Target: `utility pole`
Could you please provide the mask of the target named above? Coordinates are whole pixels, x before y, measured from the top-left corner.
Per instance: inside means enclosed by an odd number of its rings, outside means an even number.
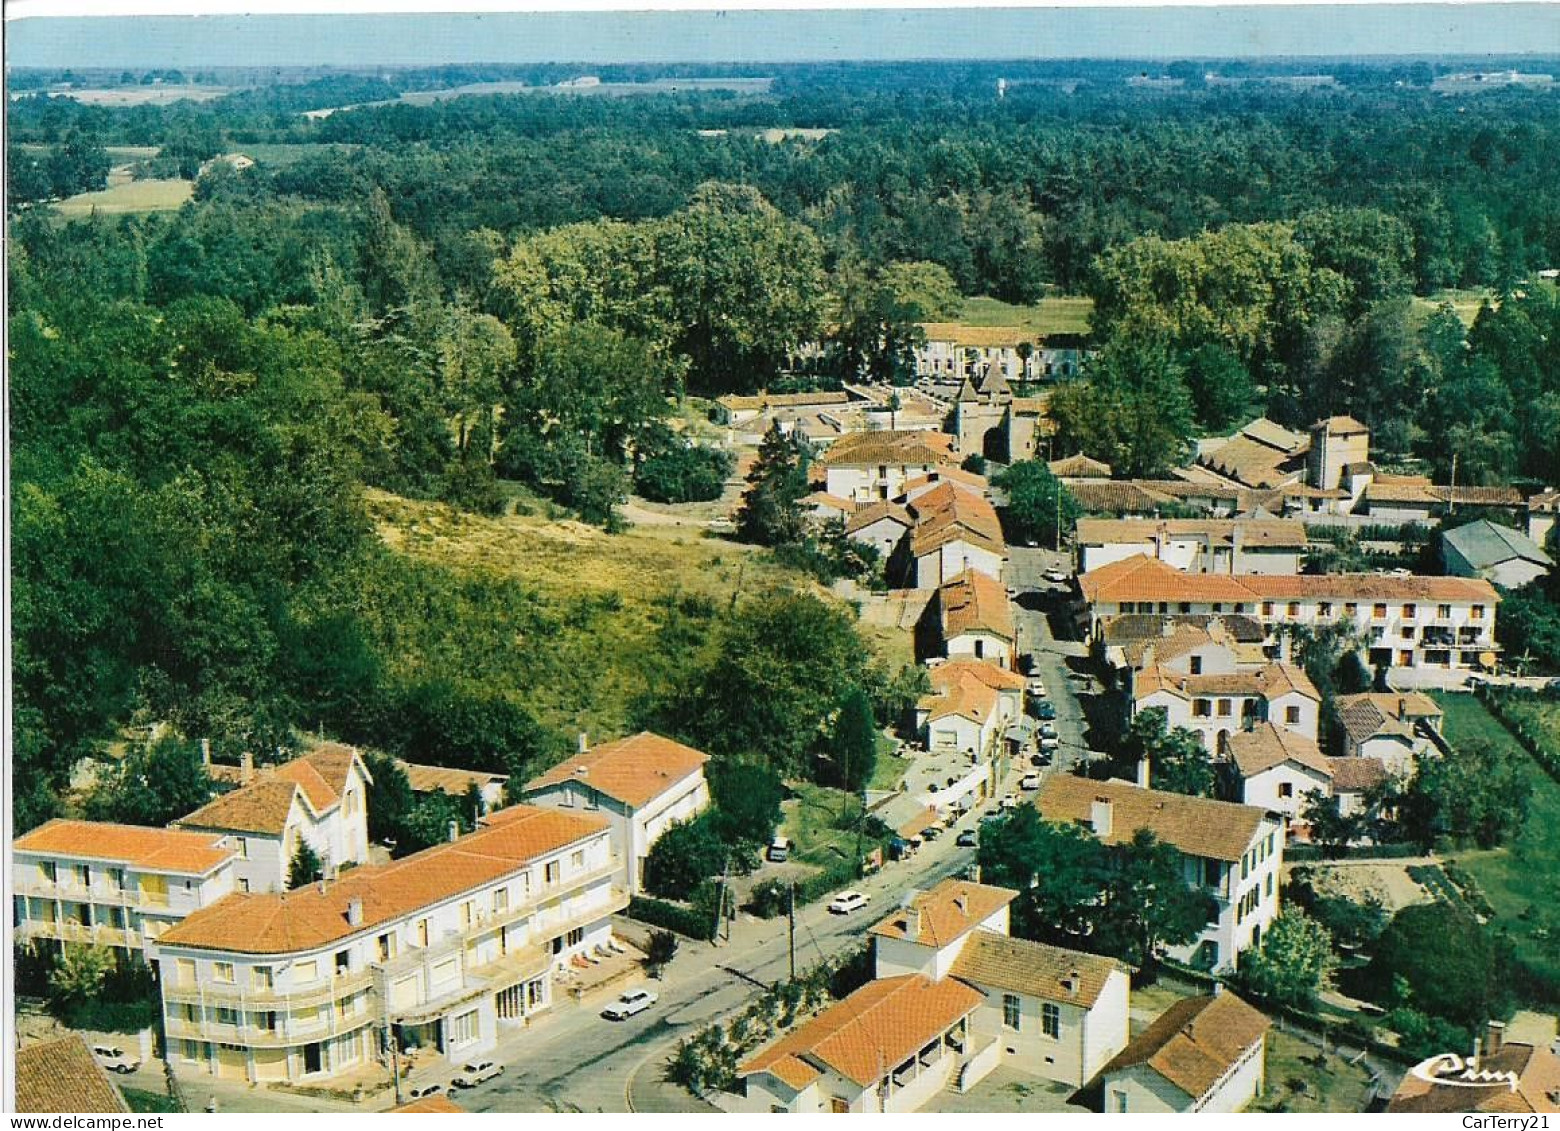
[[[1448,503],[1449,502],[1448,514],[1455,514],[1455,499],[1456,477],[1458,455],[1455,451],[1452,456],[1451,469],[1451,478]]]
[[[796,982],[795,931],[795,885],[794,881],[789,886],[788,923],[789,972],[791,983]]]
[[[1062,486],[1059,479],[1053,478],[1055,493],[1056,505],[1055,528],[1055,551],[1060,554],[1060,529],[1062,508],[1061,507],[1061,494]]]
[[[721,929],[725,914],[725,908],[727,896],[727,880],[729,872],[730,858],[728,854],[724,865],[715,912],[715,917],[712,932],[712,945],[717,945],[720,939]]]

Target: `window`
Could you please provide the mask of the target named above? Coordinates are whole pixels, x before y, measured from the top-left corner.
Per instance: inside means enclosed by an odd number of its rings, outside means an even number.
[[[203,1059],[201,1055],[201,1044],[195,1041],[187,1039],[183,1041],[183,1056],[185,1060],[192,1061],[197,1061]]]
[[[474,1042],[478,1036],[478,1014],[476,1010],[473,1010],[455,1017],[449,1022],[449,1043],[455,1047],[460,1047]]]
[[[395,953],[393,936],[388,932],[377,937],[376,942],[376,950],[378,961],[382,963],[388,961]]]
[[[1400,631],[1400,635],[1402,639],[1410,641],[1414,639],[1414,628],[1411,626],[1403,626]]]
[[[1437,607],[1437,619],[1443,620],[1447,620],[1451,619],[1451,606],[1446,604],[1442,604]]]
[[[546,883],[550,884],[554,884],[558,882],[560,877],[560,865],[558,861],[554,860],[546,863],[544,870],[544,878]]]
[[[1209,699],[1194,699],[1192,707],[1192,716],[1205,718],[1210,716],[1211,712],[1211,705]]]
[[[850,1113],[850,1104],[846,1099],[839,1097],[830,1097],[831,1113]]]
[[[268,966],[256,966],[251,969],[251,986],[255,991],[270,993],[273,988],[273,969]]]
[[[426,918],[418,920],[415,929],[416,946],[426,948],[429,944],[429,920]]]
[[[1217,716],[1225,718],[1232,716],[1232,701],[1228,699],[1220,699],[1217,703]]]
[[[1269,833],[1265,840],[1265,845],[1267,850],[1270,854],[1274,852],[1275,848],[1275,833]]]
[[[1415,603],[1405,603],[1402,607],[1401,612],[1402,618],[1410,620],[1415,619],[1417,611]]]
[[[506,911],[509,905],[509,892],[507,887],[497,889],[493,893],[493,909],[495,913],[500,913]]]
[[[1271,601],[1264,601],[1262,604],[1261,615],[1264,617],[1272,617],[1274,610],[1274,603]]]
[[[1112,1108],[1115,1113],[1128,1113],[1128,1097],[1126,1091],[1114,1091],[1112,1094]]]
[[[1003,1021],[1004,1027],[1017,1031],[1021,1029],[1021,1007],[1020,998],[1013,994],[1003,994]]]
[[[1287,615],[1292,618],[1298,617],[1300,610],[1299,602],[1292,601],[1287,604]]]
[[[248,878],[240,877],[238,880],[238,890],[242,893],[248,893],[250,890],[250,884]]]
[[[578,946],[583,942],[584,936],[584,927],[577,927],[568,932],[566,938],[566,945],[571,946]]]
[[[1387,605],[1384,603],[1375,603],[1373,606],[1372,615],[1373,619],[1384,619],[1387,614]]]
[[[1222,866],[1219,861],[1211,859],[1204,859],[1203,866],[1203,883],[1208,886],[1218,886],[1222,880]]]
[[[231,1026],[237,1026],[239,1023],[239,1016],[237,1011],[231,1007],[221,1006],[216,1009],[216,1020],[219,1024]]]
[[[1286,706],[1285,711],[1285,720],[1287,725],[1297,725],[1300,721],[1300,708],[1296,705],[1291,704]]]
[[[295,963],[293,970],[293,979],[295,983],[312,983],[318,979],[318,965],[317,960],[312,959]]]
[[[116,867],[112,867],[106,870],[106,875],[109,887],[114,891],[118,891],[124,889],[125,873],[123,868]]]
[[[1287,782],[1282,782],[1278,784],[1277,794],[1279,798],[1292,798],[1294,794],[1293,791],[1293,783]]]
[[[1318,604],[1318,616],[1321,618],[1329,618],[1332,614],[1332,603],[1323,601]]]
[[[52,862],[40,862],[39,868],[45,882],[49,884],[55,884],[57,881],[56,865]]]
[[[1216,602],[1212,604],[1211,611],[1214,613],[1222,613],[1223,609],[1222,602]]]
[[[571,854],[570,860],[571,870],[577,871],[583,869],[585,861],[585,855],[583,850],[577,850]]]
[[[239,836],[236,840],[237,855],[239,859],[249,859],[249,843],[247,838]]]
[[[1203,670],[1203,657],[1194,655],[1189,660],[1189,673],[1194,676],[1202,674]]]
[[[1248,877],[1251,869],[1251,853],[1248,852],[1242,856],[1241,867],[1241,874],[1242,880]]]
[[[73,879],[76,886],[85,888],[90,886],[91,875],[89,866],[85,865],[75,865],[73,868]]]
[[[334,964],[335,974],[340,975],[346,973],[350,970],[350,951],[345,949],[336,953],[334,957]]]
[[[1346,617],[1353,618],[1357,617],[1358,609],[1357,603],[1351,602],[1346,602],[1344,606],[1344,613]]]
[[[196,966],[194,960],[190,959],[178,958],[175,964],[175,984],[183,986],[193,986],[196,982]]]
[[[459,914],[461,928],[469,928],[472,926],[474,918],[474,901],[468,900],[461,904]]]
[[[1272,873],[1269,873],[1266,878],[1264,888],[1264,893],[1266,897],[1271,897],[1274,889],[1274,879]]]
[[[213,967],[213,976],[215,981],[220,983],[231,984],[235,982],[235,973],[233,964],[229,962],[214,962]]]
[[[277,1013],[273,1011],[262,1011],[255,1014],[257,1027],[264,1032],[274,1033],[277,1028]]]
[[[1182,614],[1189,614],[1192,610],[1191,602],[1181,602],[1179,608],[1179,609]]]
[[[1477,604],[1470,607],[1470,620],[1478,621],[1483,619],[1485,606]]]
[[[1060,1039],[1060,1007],[1051,1003],[1044,1003],[1041,1010],[1042,1032],[1044,1036],[1054,1039]]]

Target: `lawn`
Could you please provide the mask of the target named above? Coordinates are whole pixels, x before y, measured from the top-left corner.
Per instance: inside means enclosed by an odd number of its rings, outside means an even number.
[[[897,790],[906,773],[910,763],[908,759],[896,757],[894,753],[898,745],[897,740],[885,735],[879,735],[878,744],[878,753],[872,774],[866,788],[871,791],[890,791]]]
[[[1265,1095],[1253,1104],[1251,1110],[1265,1112],[1361,1112],[1372,1097],[1368,1071],[1333,1054],[1323,1055],[1319,1048],[1295,1036],[1279,1031],[1276,1027],[1269,1030],[1267,1042],[1267,1085]]]
[[[781,833],[793,842],[793,859],[823,867],[852,859],[856,842],[855,829],[838,827],[860,812],[860,799],[831,788],[803,782],[794,784],[795,799],[785,803]]]
[[[1410,320],[1417,327],[1422,327],[1443,303],[1450,303],[1460,320],[1467,326],[1471,326],[1482,304],[1488,301],[1495,301],[1493,293],[1482,289],[1446,289],[1427,297],[1413,297],[1412,302]]]
[[[53,206],[62,215],[74,217],[88,215],[95,211],[102,214],[119,214],[176,210],[191,198],[193,191],[193,182],[177,179],[161,179],[127,182],[106,190],[77,194]]]
[[[1560,786],[1543,773],[1506,730],[1474,697],[1462,693],[1436,696],[1446,713],[1445,731],[1452,744],[1476,737],[1513,749],[1526,767],[1533,788],[1527,821],[1515,840],[1504,848],[1488,851],[1470,850],[1452,855],[1471,874],[1496,912],[1495,928],[1508,931],[1523,959],[1555,979],[1560,979],[1560,915],[1553,909],[1560,908],[1560,804]],[[1546,727],[1560,727],[1560,704],[1534,704],[1532,709],[1547,711]]]
[[[966,299],[959,321],[965,325],[986,327],[1007,326],[1021,327],[1037,336],[1066,333],[1083,334],[1088,332],[1093,303],[1090,298],[1065,296],[1046,298],[1031,306],[1014,305],[994,298],[981,296]]]

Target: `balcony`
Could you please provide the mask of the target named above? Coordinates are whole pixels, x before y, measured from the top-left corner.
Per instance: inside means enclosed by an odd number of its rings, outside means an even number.
[[[465,970],[457,984],[443,989],[431,998],[411,1005],[390,1008],[389,1015],[394,1023],[412,1025],[423,1024],[437,1019],[448,1010],[464,1002],[488,993],[493,993],[524,980],[545,974],[551,964],[552,956],[545,947],[527,946],[481,966]]]
[[[164,1027],[168,1038],[219,1042],[261,1048],[277,1048],[323,1039],[358,1029],[375,1021],[373,1011],[363,1010],[347,1017],[339,1017],[325,1012],[317,1021],[305,1023],[279,1018],[280,1023],[276,1029],[267,1029],[254,1024],[236,1024],[213,1021],[192,1021],[178,1016],[164,1016]]]
[[[52,921],[28,920],[16,926],[16,935],[20,939],[46,938],[95,945],[139,949],[143,945],[139,931],[102,924],[88,924],[59,920]]]
[[[366,969],[343,976],[338,976],[315,987],[307,987],[291,991],[259,990],[234,984],[206,981],[191,985],[174,984],[169,980],[164,980],[162,994],[165,1002],[193,1004],[220,1004],[239,1009],[249,1008],[282,1011],[291,1011],[329,1003],[372,985],[374,971]]]
[[[91,904],[137,910],[168,911],[172,903],[165,897],[154,900],[137,889],[114,887],[104,884],[84,886],[65,879],[53,883],[40,879],[18,879],[13,886],[13,894],[46,900]],[[196,909],[193,903],[188,910]]]

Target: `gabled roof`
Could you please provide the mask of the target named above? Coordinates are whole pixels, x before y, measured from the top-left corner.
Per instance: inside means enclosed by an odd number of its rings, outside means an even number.
[[[339,805],[354,767],[369,781],[371,777],[356,748],[326,741],[304,755],[278,766],[264,768],[250,781],[180,819],[176,824],[188,828],[208,828],[273,836],[282,834],[295,800],[301,798],[309,812],[318,817]]]
[[[977,493],[984,491],[989,485],[987,478],[983,476],[956,466],[945,466],[936,469],[924,475],[907,480],[905,487],[906,493],[927,485],[934,485],[945,482],[957,484],[976,489]]]
[[[1228,740],[1228,752],[1242,778],[1248,779],[1287,762],[1293,763],[1328,779],[1332,777],[1331,761],[1322,754],[1316,742],[1297,733],[1277,726],[1271,722],[1262,722],[1249,731],[1241,731],[1231,734]]]
[[[1093,459],[1081,453],[1063,458],[1049,461],[1048,468],[1057,478],[1102,479],[1109,479],[1113,473],[1111,465],[1103,461]]]
[[[871,927],[868,932],[874,936],[910,941],[922,946],[941,948],[949,945],[1013,901],[1019,893],[1011,889],[946,878],[931,889],[911,895],[908,907],[901,907]],[[910,918],[906,913],[910,907],[919,912],[919,930],[913,939],[909,933]]]
[[[672,786],[700,770],[709,759],[707,754],[678,742],[649,732],[642,732],[634,736],[599,745],[584,753],[572,755],[526,784],[526,793],[567,782],[582,783],[633,808],[641,808]]]
[[[225,845],[223,836],[182,830],[63,819],[53,819],[13,841],[13,850],[49,856],[101,861],[149,872],[162,872],[197,876],[206,874],[231,859],[236,854],[236,848]]]
[[[1131,646],[1140,643],[1150,643],[1164,635],[1167,624],[1173,630],[1184,626],[1208,628],[1216,621],[1237,644],[1260,644],[1268,635],[1256,618],[1242,614],[1221,613],[1181,614],[1117,614],[1116,615],[1102,619],[1099,626],[1100,639],[1107,645]]]
[[[783,394],[762,393],[748,396],[736,395],[726,395],[717,398],[717,403],[731,411],[756,410],[761,411],[772,408],[839,405],[849,403],[852,398],[846,391],[824,391]]]
[[[1440,718],[1444,712],[1429,696],[1419,692],[1374,692],[1339,696],[1336,704],[1338,716],[1349,741],[1355,746],[1380,735],[1410,738],[1414,737],[1413,720],[1419,718]]]
[[[1518,1114],[1531,1113],[1560,1113],[1560,1056],[1550,1050],[1530,1044],[1507,1041],[1493,1054],[1485,1053],[1479,1057],[1479,1070],[1498,1074],[1514,1073],[1518,1081],[1515,1091],[1503,1084],[1475,1088],[1439,1086],[1408,1073],[1385,1109],[1388,1113],[1443,1114],[1478,1112]]]
[[[1308,437],[1285,428],[1265,417],[1259,417],[1244,426],[1237,434],[1286,454],[1294,454],[1308,446]]]
[[[64,1037],[22,1047],[16,1052],[15,1073],[15,1111],[21,1113],[121,1113],[130,1111],[122,1095],[93,1056],[80,1034],[72,1033]]]
[[[800,500],[802,505],[809,508],[834,510],[839,512],[844,516],[848,516],[854,512],[856,505],[854,501],[830,494],[822,490],[812,492]]]
[[[1022,690],[1026,685],[1025,679],[1020,675],[986,660],[960,657],[946,660],[930,670],[929,677],[932,687],[939,690],[944,689],[967,677],[972,677],[983,684],[996,690]]]
[[[323,888],[313,885],[282,893],[235,893],[194,912],[158,938],[160,948],[208,949],[247,954],[286,954],[318,949],[457,896],[515,872],[537,858],[598,835],[610,827],[605,818],[522,805],[500,811],[473,833],[386,864],[357,867]],[[348,921],[349,907],[361,900],[361,921],[355,926]]]
[[[1103,1070],[1106,1075],[1137,1066],[1148,1067],[1195,1101],[1208,1093],[1251,1046],[1263,1039],[1271,1023],[1267,1017],[1227,990],[1215,994],[1183,999],[1175,1003],[1124,1048]]]
[[[1385,783],[1389,776],[1386,766],[1378,757],[1341,757],[1328,759],[1334,794],[1361,793]]]
[[[1243,435],[1237,435],[1223,444],[1198,456],[1198,462],[1225,477],[1254,487],[1275,487],[1294,479],[1298,473],[1298,467],[1292,465],[1298,453],[1279,450],[1268,444]]]
[[[1076,1005],[1086,1009],[1093,1008],[1112,974],[1118,972],[1126,974],[1128,969],[1114,959],[1017,938],[982,929],[974,932],[963,946],[950,971],[953,976],[980,987],[989,987],[1027,995],[1049,1001]]]
[[[495,784],[502,784],[508,780],[507,775],[473,770],[415,764],[402,761],[400,765],[405,772],[411,789],[418,793],[442,792],[454,797],[463,797],[472,784],[480,788]]]
[[[1254,595],[1236,576],[1217,574],[1188,574],[1148,555],[1137,554],[1084,573],[1077,579],[1083,596],[1090,604],[1153,601],[1250,602]]]
[[[928,342],[950,342],[958,346],[973,348],[1014,348],[1023,343],[1038,343],[1040,338],[1020,326],[977,326],[954,322],[929,322],[920,324]]]
[[[871,981],[738,1066],[739,1077],[769,1070],[796,1087],[803,1087],[819,1076],[819,1067],[831,1069],[862,1087],[870,1087],[979,1006],[983,995],[954,978],[934,982],[918,974]]]
[[[1084,546],[1149,543],[1157,539],[1199,539],[1211,546],[1232,547],[1238,538],[1243,549],[1269,549],[1302,550],[1308,545],[1304,524],[1298,520],[1282,519],[1172,519],[1126,518],[1116,519],[1084,518],[1077,521],[1077,542]]]
[[[861,506],[848,516],[845,528],[847,533],[854,533],[886,518],[905,529],[910,529],[914,524],[913,520],[905,507],[891,502],[879,501]]]
[[[928,722],[934,722],[949,716],[959,716],[983,725],[992,718],[998,703],[998,692],[986,683],[969,674],[962,674],[946,682],[935,692],[922,697],[917,702],[918,709],[928,711]]]
[[[1370,430],[1367,426],[1350,416],[1344,415],[1336,415],[1318,421],[1312,425],[1310,431],[1338,435],[1368,434]]]
[[[945,482],[915,499],[909,506],[915,517],[911,553],[917,557],[960,539],[1000,554],[1006,554],[1006,547],[998,515],[988,500]]]
[[[930,431],[897,431],[884,430],[848,434],[834,442],[820,461],[825,467],[889,465],[940,465],[954,462],[951,453],[952,438],[946,434]]]
[[[1129,842],[1139,828],[1144,828],[1187,855],[1233,862],[1241,860],[1269,813],[1258,807],[1143,788],[1123,781],[1097,781],[1066,774],[1052,774],[1034,800],[1043,820],[1090,825],[1093,805],[1097,798],[1112,804],[1112,829],[1104,839],[1109,845]]]
[[[1547,567],[1553,567],[1555,561],[1540,547],[1525,535],[1513,529],[1481,519],[1445,532],[1443,536],[1446,543],[1457,551],[1474,569],[1483,570],[1514,560],[1525,561]]]
[[[1230,654],[1238,666],[1253,651],[1261,657],[1259,663],[1267,661],[1258,648],[1242,644],[1227,630],[1216,616],[1205,625],[1171,621],[1158,636],[1137,637],[1122,645],[1122,656],[1129,666],[1135,668],[1166,663],[1206,646],[1214,645]]]
[[[1316,599],[1375,601],[1463,601],[1494,604],[1500,598],[1491,583],[1481,578],[1356,573],[1352,574],[1289,575],[1238,574],[1234,575],[1188,574],[1146,555],[1138,554],[1085,573],[1077,579],[1084,598],[1091,603],[1154,602],[1241,602]]]
[[[1010,641],[1015,638],[1013,623],[1005,589],[998,581],[979,571],[968,568],[938,589],[938,598],[943,641],[971,632],[983,631]]]

